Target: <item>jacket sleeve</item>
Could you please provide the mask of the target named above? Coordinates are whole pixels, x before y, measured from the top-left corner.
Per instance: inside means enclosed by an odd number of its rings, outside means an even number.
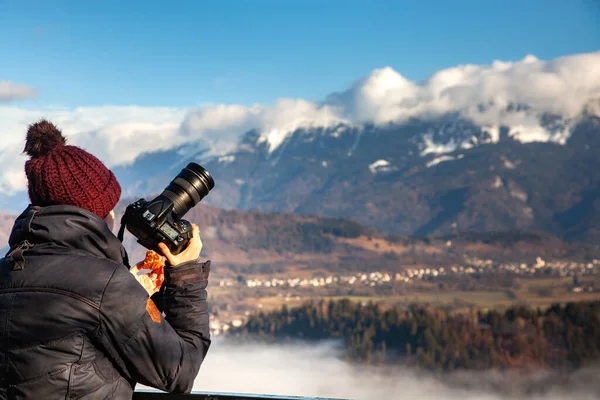
[[[189,393],[210,345],[209,320],[206,289],[210,270],[210,261],[203,264],[196,262],[186,263],[176,267],[165,267],[165,282],[161,290],[161,295],[152,298],[162,302],[161,306],[164,316],[144,289],[125,268],[117,268],[105,290],[100,307],[100,325],[97,331],[96,338],[102,348],[128,380],[171,393]]]

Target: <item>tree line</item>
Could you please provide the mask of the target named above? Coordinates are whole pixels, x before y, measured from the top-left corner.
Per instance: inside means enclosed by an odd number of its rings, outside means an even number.
[[[473,311],[468,314],[455,314],[443,309],[417,305],[403,306],[387,306],[371,303],[360,303],[344,299],[313,301],[292,309],[284,305],[280,311],[269,313],[260,313],[250,316],[246,323],[232,332],[236,338],[258,338],[271,341],[290,339],[318,340],[337,338],[343,341],[347,360],[370,364],[408,364],[431,370],[450,371],[458,369],[509,368],[580,368],[600,359],[600,302],[556,304],[544,310],[516,305],[503,311]]]

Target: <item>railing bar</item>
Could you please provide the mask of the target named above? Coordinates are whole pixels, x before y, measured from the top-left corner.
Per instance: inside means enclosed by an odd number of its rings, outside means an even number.
[[[206,400],[344,400],[342,399],[327,398],[317,397],[287,396],[276,395],[258,394],[236,393],[212,392],[193,392],[187,395],[178,395],[144,389],[134,391],[133,400],[139,400],[166,399],[173,400],[187,399]]]

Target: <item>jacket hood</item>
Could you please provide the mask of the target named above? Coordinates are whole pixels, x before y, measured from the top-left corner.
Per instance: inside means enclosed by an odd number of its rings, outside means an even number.
[[[98,257],[107,258],[122,264],[126,258],[125,250],[122,244],[109,228],[105,221],[93,213],[77,207],[66,205],[56,205],[41,207],[30,205],[16,220],[9,238],[9,246],[13,248],[26,240],[34,245],[50,243],[65,248],[77,249]]]

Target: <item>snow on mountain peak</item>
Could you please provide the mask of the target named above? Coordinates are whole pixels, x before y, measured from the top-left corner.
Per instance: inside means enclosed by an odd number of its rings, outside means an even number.
[[[431,135],[423,135],[422,140],[423,140],[420,155],[423,156],[430,154],[440,154],[449,153],[454,151],[458,148],[458,144],[453,140],[451,140],[446,143],[436,143],[432,140]]]
[[[369,169],[372,174],[374,174],[386,172],[392,172],[397,170],[397,168],[389,163],[389,161],[382,159],[381,159],[374,162],[368,166]]]
[[[456,157],[447,155],[438,156],[431,160],[426,163],[426,168],[429,168],[439,164],[446,161],[459,160],[461,159],[465,156],[461,154],[457,156]]]

